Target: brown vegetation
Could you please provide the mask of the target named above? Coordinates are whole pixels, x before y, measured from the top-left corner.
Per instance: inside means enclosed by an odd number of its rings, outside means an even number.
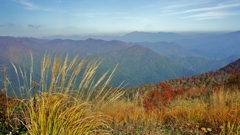
[[[72,61],[68,61],[68,56],[64,59],[57,57],[53,58],[46,54],[41,64],[41,81],[37,83],[33,81],[30,74],[30,78],[26,79],[24,72],[14,66],[16,73],[22,73],[17,77],[27,80],[31,80],[29,87],[24,87],[29,94],[24,99],[16,98],[10,98],[4,93],[0,93],[0,104],[1,110],[0,118],[1,130],[7,133],[11,132],[16,133],[25,129],[25,133],[34,135],[49,134],[69,135],[76,134],[147,134],[151,135],[174,134],[209,134],[224,135],[229,134],[231,135],[240,134],[240,103],[239,74],[233,73],[229,76],[220,84],[211,85],[211,87],[202,86],[191,86],[171,85],[165,82],[149,86],[146,88],[142,87],[135,91],[130,90],[123,96],[123,91],[117,88],[107,87],[112,76],[111,72],[108,79],[104,79],[108,73],[103,74],[102,78],[94,82],[94,74],[101,61],[91,61],[81,76],[82,80],[80,84],[75,84],[83,65],[86,61],[78,61],[77,56]],[[35,94],[31,94],[32,89],[40,89]],[[101,80],[106,80],[103,86],[99,87]],[[51,73],[49,77],[47,73]]]
[[[10,98],[6,96],[5,89],[1,90],[0,91],[0,119],[1,129],[3,133],[6,133],[10,131],[14,132],[18,132],[20,130],[24,129],[24,125],[21,121],[23,120],[22,106],[21,102],[17,99]]]

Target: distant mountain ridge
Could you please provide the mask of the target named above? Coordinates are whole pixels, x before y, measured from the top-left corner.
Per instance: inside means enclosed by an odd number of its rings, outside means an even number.
[[[105,59],[99,69],[98,76],[102,72],[114,67],[119,64],[112,84],[116,85],[123,81],[127,82],[129,87],[149,83],[154,83],[168,79],[175,78],[182,76],[190,76],[201,72],[213,70],[213,69],[222,67],[221,62],[213,66],[215,61],[208,62],[208,60],[201,60],[196,57],[192,57],[190,61],[186,59],[192,55],[192,54],[185,50],[176,43],[172,42],[165,42],[149,43],[145,42],[141,43],[127,43],[116,40],[107,41],[103,40],[91,39],[84,40],[56,39],[52,40],[18,37],[0,37],[0,56],[5,62],[10,61],[18,65],[29,69],[30,63],[30,50],[32,53],[34,58],[34,62],[40,62],[41,58],[46,51],[54,55],[66,54],[70,54],[70,59],[76,55],[85,56],[89,59],[100,57]],[[225,60],[225,64],[236,59],[237,56]],[[197,63],[194,68],[191,68],[195,62]],[[4,67],[2,63],[0,63],[0,67]],[[204,68],[204,70],[198,71],[200,68]],[[208,64],[207,68],[203,67]]]
[[[169,32],[142,32],[136,31],[134,32],[128,33],[122,36],[76,36],[78,35],[72,36],[60,36],[62,35],[48,37],[44,37],[44,39],[66,39],[81,40],[85,40],[90,38],[106,40],[110,41],[111,40],[118,40],[126,42],[151,42],[168,41],[172,41],[185,38],[183,35],[175,33]]]
[[[48,48],[52,48],[50,49],[53,50],[57,47],[58,47],[58,49],[57,51],[64,52],[62,53],[70,52],[73,54],[89,55],[93,55],[98,54],[109,52],[126,48],[130,46],[130,45],[121,41],[114,40],[110,41],[98,40],[94,39],[80,40],[70,40],[54,39],[56,40],[51,40],[47,42],[44,44],[42,44]]]
[[[168,41],[172,41],[180,39],[183,39],[184,37],[185,36],[176,33],[168,32],[159,32],[155,33],[147,32],[131,32],[133,33],[129,33],[121,37],[120,40],[122,40],[128,42],[151,42]]]
[[[203,57],[214,60],[218,60],[223,59],[235,54],[239,54],[240,56],[240,31],[231,32],[223,34],[222,33],[218,34],[217,33],[213,34],[203,34],[187,35],[170,32],[139,32],[138,31],[134,32],[128,33],[122,36],[60,36],[46,37],[46,39],[54,39],[59,38],[64,39],[85,40],[89,38],[100,39],[109,41],[114,40],[119,40],[125,42],[130,42],[134,44],[141,42],[144,42],[155,43],[163,41],[168,42],[174,42],[179,45],[184,49],[195,55],[202,57]]]
[[[199,55],[206,56],[207,58],[214,59],[221,59],[226,58],[230,56],[235,54],[239,54],[240,56],[240,31],[235,31],[237,32],[232,32],[224,34],[210,36],[188,39],[183,39],[176,41],[180,46],[184,46],[184,48],[190,50],[194,50],[195,54],[197,51]]]

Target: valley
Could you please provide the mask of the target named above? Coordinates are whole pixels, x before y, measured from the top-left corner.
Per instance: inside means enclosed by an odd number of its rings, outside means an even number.
[[[69,54],[72,59],[76,54],[82,57],[87,57],[87,59],[95,59],[100,58],[104,59],[99,68],[98,74],[118,65],[115,75],[112,80],[111,85],[113,86],[117,86],[123,82],[128,82],[125,87],[130,87],[142,85],[150,83],[154,83],[183,76],[190,76],[215,70],[224,66],[240,58],[239,49],[236,45],[240,43],[239,39],[240,33],[236,32],[220,35],[200,37],[191,39],[182,35],[174,33],[165,33],[161,32],[157,33],[137,32],[133,32],[121,37],[115,38],[119,40],[113,40],[113,38],[109,41],[103,39],[95,39],[91,38],[84,40],[60,39],[52,39],[54,40],[22,37],[0,37],[0,56],[1,58],[12,62],[18,65],[26,68],[26,70],[30,70],[26,64],[28,64],[30,60],[30,50],[35,62],[39,62],[44,53],[49,52],[56,55],[64,55]],[[197,50],[206,52],[204,53],[196,53]],[[201,50],[200,45],[203,48],[208,48],[208,50]],[[226,41],[225,42],[214,40],[219,39]],[[190,42],[196,42],[190,46]],[[129,40],[124,40],[127,36]],[[0,67],[4,67],[2,63]],[[214,55],[213,58],[209,56]],[[123,41],[119,41],[122,38]],[[227,50],[224,52],[221,50]]]

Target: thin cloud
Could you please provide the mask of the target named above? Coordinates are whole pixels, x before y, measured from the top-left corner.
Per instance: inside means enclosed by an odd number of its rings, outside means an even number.
[[[173,14],[180,14],[189,13],[198,12],[202,12],[204,11],[209,12],[219,10],[231,8],[238,7],[240,7],[240,3],[235,3],[231,4],[227,4],[223,5],[224,4],[210,7],[205,7],[201,8],[191,9],[183,11],[172,13],[171,13],[168,15]]]
[[[184,0],[186,1],[175,2],[177,1],[173,2],[165,3],[168,5],[163,7],[165,8],[163,9],[172,9],[170,10],[176,9],[188,7],[193,6],[205,4],[209,3],[209,0],[194,1],[192,0]]]
[[[91,17],[95,17],[103,15],[125,15],[129,13],[123,12],[88,12],[84,13],[78,13],[73,15],[79,16],[83,16],[91,18]]]
[[[194,15],[183,17],[184,18],[192,18],[196,20],[205,20],[214,19],[218,19],[223,18],[227,16],[230,16],[235,15],[240,13],[235,13],[221,12],[207,12],[205,13]]]
[[[25,9],[30,10],[49,10],[49,9],[41,7],[33,3],[28,1],[29,0],[19,0],[18,2],[26,7],[25,8]]]
[[[28,27],[32,28],[37,29],[43,26],[39,25],[35,25],[29,24]]]
[[[0,24],[0,27],[12,27],[17,26],[15,24],[11,23],[3,23],[5,24]]]
[[[240,1],[238,0],[234,0],[236,1],[230,1],[218,3],[213,3],[213,1],[208,1],[210,2],[204,4],[199,3],[199,5],[196,5],[191,6],[189,5],[196,4],[198,3],[192,3],[186,4],[190,6],[189,7],[185,7],[183,11],[180,4],[178,7],[177,3],[175,7],[173,4],[172,8],[176,7],[175,9],[163,15],[186,15],[180,18],[199,20],[203,20],[216,19],[220,19],[229,16],[238,15],[239,13]],[[170,9],[171,5],[170,7],[167,7]],[[195,7],[197,6],[197,8]]]
[[[174,1],[160,2],[156,4],[151,4],[138,7],[135,9],[149,9],[157,7],[158,8],[163,8],[165,10],[171,10],[180,8],[192,6],[197,5],[204,4],[209,2],[209,0],[194,1],[192,0],[182,0],[180,1]]]

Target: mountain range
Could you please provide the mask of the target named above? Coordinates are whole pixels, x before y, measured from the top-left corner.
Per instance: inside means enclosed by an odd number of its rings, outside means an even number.
[[[130,40],[136,36],[135,40],[131,40],[139,42],[129,42],[129,43],[117,40],[112,40],[108,41],[101,39],[95,39],[91,38],[84,40],[60,39],[52,39],[54,40],[23,37],[0,37],[0,64],[1,76],[3,76],[3,67],[11,65],[10,61],[20,66],[29,70],[30,50],[34,58],[34,62],[39,63],[44,53],[49,52],[54,55],[69,54],[71,58],[77,54],[81,57],[85,56],[87,59],[104,58],[103,62],[99,68],[97,75],[99,75],[103,72],[114,67],[118,64],[118,67],[112,80],[111,85],[116,86],[125,80],[127,87],[131,87],[151,83],[157,83],[157,82],[173,78],[177,78],[183,76],[189,76],[193,75],[218,69],[239,58],[239,53],[233,52],[228,52],[229,56],[223,59],[219,60],[208,59],[207,56],[202,56],[202,54],[196,53],[194,51],[186,49],[177,43],[177,41],[185,42],[184,40],[184,36],[172,33],[154,33],[134,32],[124,36]],[[159,35],[163,35],[158,40],[176,40],[174,41],[157,41]],[[233,45],[237,47],[238,40],[236,39],[236,44]],[[144,40],[149,40],[158,42],[150,42]],[[236,33],[232,33],[237,39]],[[141,41],[136,39],[141,37]],[[37,69],[40,68],[35,65]]]
[[[48,37],[44,37],[44,39],[64,39],[81,40],[85,40],[90,38],[106,40],[110,41],[113,40],[118,40],[126,42],[151,42],[166,41],[170,41],[175,40],[184,39],[184,36],[180,34],[169,32],[159,32],[155,33],[151,32],[140,32],[136,31],[134,32],[128,33],[122,36],[80,36],[76,35],[72,36],[60,36],[62,35]]]
[[[64,39],[85,40],[89,38],[100,39],[109,41],[114,40],[118,40],[129,43],[135,44],[140,42],[144,42],[155,43],[163,41],[168,42],[174,42],[186,50],[187,50],[192,54],[209,59],[216,60],[220,60],[228,57],[231,55],[237,54],[240,55],[240,31],[231,32],[227,33],[218,33],[210,34],[212,33],[200,34],[181,34],[170,32],[136,32],[138,31],[134,32],[128,33],[122,36],[76,36],[78,35],[72,36],[59,36],[45,37],[45,39],[55,39],[57,38]]]

